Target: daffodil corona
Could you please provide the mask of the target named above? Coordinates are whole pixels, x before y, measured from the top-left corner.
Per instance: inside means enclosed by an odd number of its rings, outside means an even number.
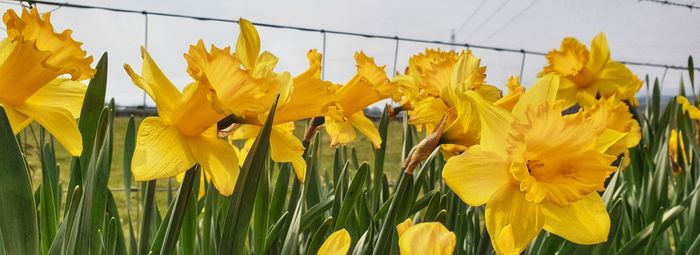
[[[487,102],[475,93],[468,93],[477,103],[482,132],[480,144],[471,147],[461,155],[450,158],[443,171],[443,177],[447,185],[466,203],[475,206],[486,204],[486,226],[498,254],[513,254],[522,252],[532,239],[543,229],[579,244],[591,244],[603,242],[607,239],[610,221],[603,201],[597,192],[604,190],[604,181],[616,168],[610,165],[616,157],[605,153],[613,143],[598,140],[616,141],[622,138],[623,134],[611,139],[603,135],[605,130],[583,111],[568,115],[561,115],[568,103],[555,99],[559,87],[560,77],[548,74],[530,88],[513,108],[512,113]]]
[[[31,10],[23,9],[21,17],[16,14],[14,10],[8,10],[3,16],[3,21],[6,27],[7,37],[0,42],[0,105],[6,111],[14,133],[18,133],[33,121],[37,122],[49,131],[65,148],[73,157],[82,153],[82,139],[75,120],[79,117],[86,87],[81,81],[92,77],[96,71],[89,66],[93,61],[92,57],[87,57],[85,51],[81,49],[81,43],[72,39],[72,30],[66,30],[61,33],[56,33],[50,21],[50,13],[39,14],[36,8]],[[70,76],[70,79],[62,77],[66,75]]]

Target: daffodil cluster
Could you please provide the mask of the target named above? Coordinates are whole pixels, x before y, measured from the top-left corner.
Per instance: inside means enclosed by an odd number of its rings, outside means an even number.
[[[378,149],[384,143],[371,120],[364,115],[364,108],[384,100],[392,100],[408,111],[409,123],[424,131],[437,135],[442,151],[448,160],[442,171],[444,182],[463,201],[472,206],[485,206],[485,225],[498,254],[520,254],[543,229],[577,244],[593,244],[607,241],[611,221],[599,192],[605,191],[605,180],[619,167],[614,163],[641,140],[640,127],[629,110],[638,104],[634,96],[643,83],[623,64],[611,59],[606,38],[602,33],[594,38],[589,49],[573,37],[564,39],[560,48],[547,53],[548,64],[540,73],[537,81],[526,90],[518,77],[509,77],[506,94],[486,81],[486,69],[471,51],[446,51],[429,49],[410,58],[406,72],[389,80],[385,68],[363,52],[355,53],[356,74],[342,85],[321,79],[322,55],[315,50],[308,51],[309,68],[296,75],[275,70],[279,59],[270,52],[261,50],[260,36],[251,22],[241,18],[239,36],[235,47],[206,46],[201,39],[184,54],[190,80],[179,89],[159,67],[145,48],[141,48],[142,60],[140,74],[129,65],[123,66],[134,84],[150,96],[156,104],[158,116],[144,118],[139,128],[131,168],[137,182],[180,175],[198,164],[205,177],[223,195],[232,195],[242,162],[264,124],[273,105],[277,102],[269,140],[271,160],[291,164],[299,181],[305,182],[307,165],[304,159],[304,144],[294,135],[295,121],[322,117],[333,146],[351,143],[360,132]],[[74,156],[81,155],[83,142],[75,120],[79,117],[86,86],[80,82],[93,76],[92,59],[72,37],[70,29],[56,34],[50,22],[50,13],[40,15],[36,9],[22,11],[21,16],[10,9],[2,16],[8,36],[0,42],[0,104],[7,114],[15,135],[34,120],[43,126]],[[452,254],[456,244],[456,235],[439,222],[423,222],[415,224],[409,219],[396,226],[401,254]],[[320,247],[319,254],[347,254],[352,242],[348,231],[341,229],[330,235]],[[687,160],[682,134],[674,130],[670,134],[669,153],[676,165]],[[676,99],[693,120],[700,120],[700,110],[683,96]]]
[[[479,127],[478,140],[464,152],[449,159],[442,172],[445,183],[466,203],[473,206],[487,205],[485,224],[497,254],[520,254],[542,229],[579,244],[593,244],[606,241],[610,227],[610,220],[604,203],[598,192],[604,191],[606,178],[618,168],[612,164],[619,156],[638,144],[641,137],[639,125],[632,117],[628,107],[635,104],[634,96],[641,83],[624,65],[610,60],[605,37],[601,34],[594,39],[592,54],[574,39],[565,39],[561,50],[548,53],[549,64],[537,82],[524,92],[522,88],[511,85],[512,97],[506,107],[473,89],[462,94],[463,102],[474,109],[470,114]]]
[[[146,50],[142,49],[143,60],[141,76],[125,64],[125,69],[135,84],[149,94],[156,104],[159,117],[147,117],[139,128],[132,167],[135,179],[140,181],[175,176],[182,178],[183,173],[195,164],[201,165],[206,180],[211,180],[222,195],[230,195],[233,191],[242,162],[261,129],[273,103],[278,100],[270,138],[270,156],[275,162],[290,162],[300,182],[304,182],[307,165],[303,157],[304,147],[301,141],[294,135],[295,121],[318,117],[325,117],[325,126],[332,139],[332,145],[345,144],[354,141],[356,129],[369,138],[377,148],[382,142],[374,125],[363,113],[364,108],[385,98],[399,98],[398,89],[389,81],[383,68],[376,65],[373,59],[360,52],[356,53],[357,73],[349,82],[342,86],[321,79],[321,54],[314,50],[308,51],[309,66],[306,71],[294,76],[287,72],[279,72],[275,70],[279,58],[267,51],[261,51],[259,34],[251,22],[241,18],[239,36],[234,53],[230,47],[219,48],[213,45],[208,49],[201,40],[190,48],[184,56],[187,62],[187,72],[192,79],[182,92],[163,74]],[[231,119],[233,124],[219,131],[218,126],[223,119]],[[238,140],[243,141],[241,148],[236,146]],[[228,135],[228,142],[218,139]]]

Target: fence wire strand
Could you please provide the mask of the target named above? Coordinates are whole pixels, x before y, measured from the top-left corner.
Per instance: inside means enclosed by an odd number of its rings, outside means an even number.
[[[276,24],[253,22],[254,25],[262,27],[285,29],[309,32],[318,32],[332,34],[361,37],[403,41],[408,42],[432,44],[480,49],[503,52],[520,53],[543,56],[547,53],[537,51],[520,49],[508,48],[484,45],[464,43],[448,42],[444,41],[383,35],[333,30],[329,30]],[[238,23],[238,20],[190,15],[160,12],[149,12],[130,9],[117,8],[89,5],[69,3],[70,2],[61,3],[38,0],[13,0],[15,1],[32,5],[39,4],[53,6],[63,6],[64,8],[91,9],[125,13],[160,16],[165,17],[189,19],[203,21],[212,21],[230,23]],[[618,62],[629,65],[640,66],[644,66],[682,70],[688,70],[686,66],[671,65],[654,63],[632,61],[618,60]],[[700,72],[700,66],[694,69]],[[644,0],[648,2],[654,0]],[[663,3],[669,1],[659,1]]]

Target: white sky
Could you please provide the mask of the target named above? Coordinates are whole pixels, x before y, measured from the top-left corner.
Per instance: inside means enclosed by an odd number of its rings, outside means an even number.
[[[587,44],[599,31],[606,32],[613,59],[685,66],[689,55],[696,55],[696,66],[700,66],[700,11],[631,0],[493,0],[485,3],[456,36],[456,42],[487,45],[545,52],[558,47],[563,37],[574,36]],[[458,29],[483,0],[455,1],[382,1],[370,0],[348,1],[263,1],[125,0],[119,1],[97,0],[64,0],[72,3],[232,19],[243,17],[256,22],[434,40],[450,41],[450,30]],[[109,52],[108,97],[114,97],[118,105],[139,105],[142,101],[142,92],[132,84],[121,66],[127,62],[139,70],[141,64],[139,47],[144,41],[144,19],[142,15],[62,7],[53,13],[52,20],[57,29],[72,29],[77,40],[84,42],[84,48],[97,60],[103,51]],[[239,31],[236,24],[163,17],[149,16],[148,45],[149,51],[166,74],[181,88],[191,81],[185,70],[186,64],[182,56],[189,46],[201,38],[208,44],[214,43],[218,46],[234,45]],[[328,34],[327,38],[325,78],[339,84],[348,80],[355,72],[353,51],[363,50],[391,72],[393,67],[395,41],[364,38]],[[322,49],[322,37],[320,33],[258,27],[264,49],[281,58],[276,71],[289,71],[295,75],[307,68],[306,52],[312,48]],[[498,52],[475,49],[475,53],[487,67],[487,81],[502,88],[509,75],[517,75],[520,69],[521,55],[517,53]],[[410,56],[428,47],[439,47],[431,44],[400,42],[399,46],[397,70],[404,70]],[[523,82],[527,87],[545,64],[544,57],[528,55],[525,64]],[[670,94],[676,93],[681,75],[687,80],[687,73],[669,69],[664,84],[664,92]],[[629,67],[642,78],[647,74],[653,77],[662,76],[664,68]],[[2,0],[0,6],[5,9],[18,7]],[[534,2],[532,6],[510,23],[506,23]],[[38,5],[41,11],[48,11],[56,7]],[[673,0],[678,2],[693,3],[686,0]]]

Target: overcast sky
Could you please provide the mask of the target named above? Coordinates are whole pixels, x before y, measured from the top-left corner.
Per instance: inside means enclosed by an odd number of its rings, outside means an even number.
[[[456,1],[381,1],[371,0],[349,1],[262,1],[124,0],[118,1],[96,0],[64,0],[71,3],[232,19],[243,17],[255,22],[434,40],[450,41],[451,30],[457,30],[456,41],[460,43],[480,44],[545,52],[559,47],[562,37],[573,36],[588,44],[599,31],[606,32],[613,59],[685,66],[689,55],[695,56],[700,63],[700,11],[635,0],[482,0]],[[141,105],[143,93],[132,84],[122,68],[123,63],[129,63],[138,70],[141,64],[139,46],[144,44],[144,15],[62,7],[52,14],[53,25],[58,29],[72,29],[77,40],[84,42],[84,47],[97,60],[103,51],[109,52],[108,97],[114,97],[119,105]],[[182,56],[188,46],[200,39],[218,46],[235,45],[238,34],[237,24],[164,17],[149,16],[148,43],[149,52],[172,81],[181,88],[191,81],[185,70],[186,64]],[[353,51],[363,50],[391,73],[394,65],[395,41],[328,34],[327,38],[325,78],[340,85],[355,73]],[[293,75],[303,71],[308,66],[305,54],[309,49],[322,47],[322,34],[315,32],[305,32],[259,27],[263,48],[281,58],[276,71],[290,71]],[[522,56],[518,53],[499,52],[475,49],[475,53],[487,67],[487,82],[503,88],[508,75],[518,75]],[[441,47],[431,44],[399,42],[397,70],[404,70],[410,56],[428,47]],[[546,63],[544,57],[528,55],[525,62],[523,82],[527,87],[536,79],[536,75]],[[664,92],[670,94],[676,93],[681,75],[687,80],[687,72],[669,70],[665,79]],[[665,69],[630,66],[640,76],[661,77]],[[5,9],[18,7],[3,0],[0,4]],[[41,11],[48,11],[56,7],[38,5]],[[678,2],[693,3],[686,0],[673,0]],[[475,15],[471,15],[481,5]]]

